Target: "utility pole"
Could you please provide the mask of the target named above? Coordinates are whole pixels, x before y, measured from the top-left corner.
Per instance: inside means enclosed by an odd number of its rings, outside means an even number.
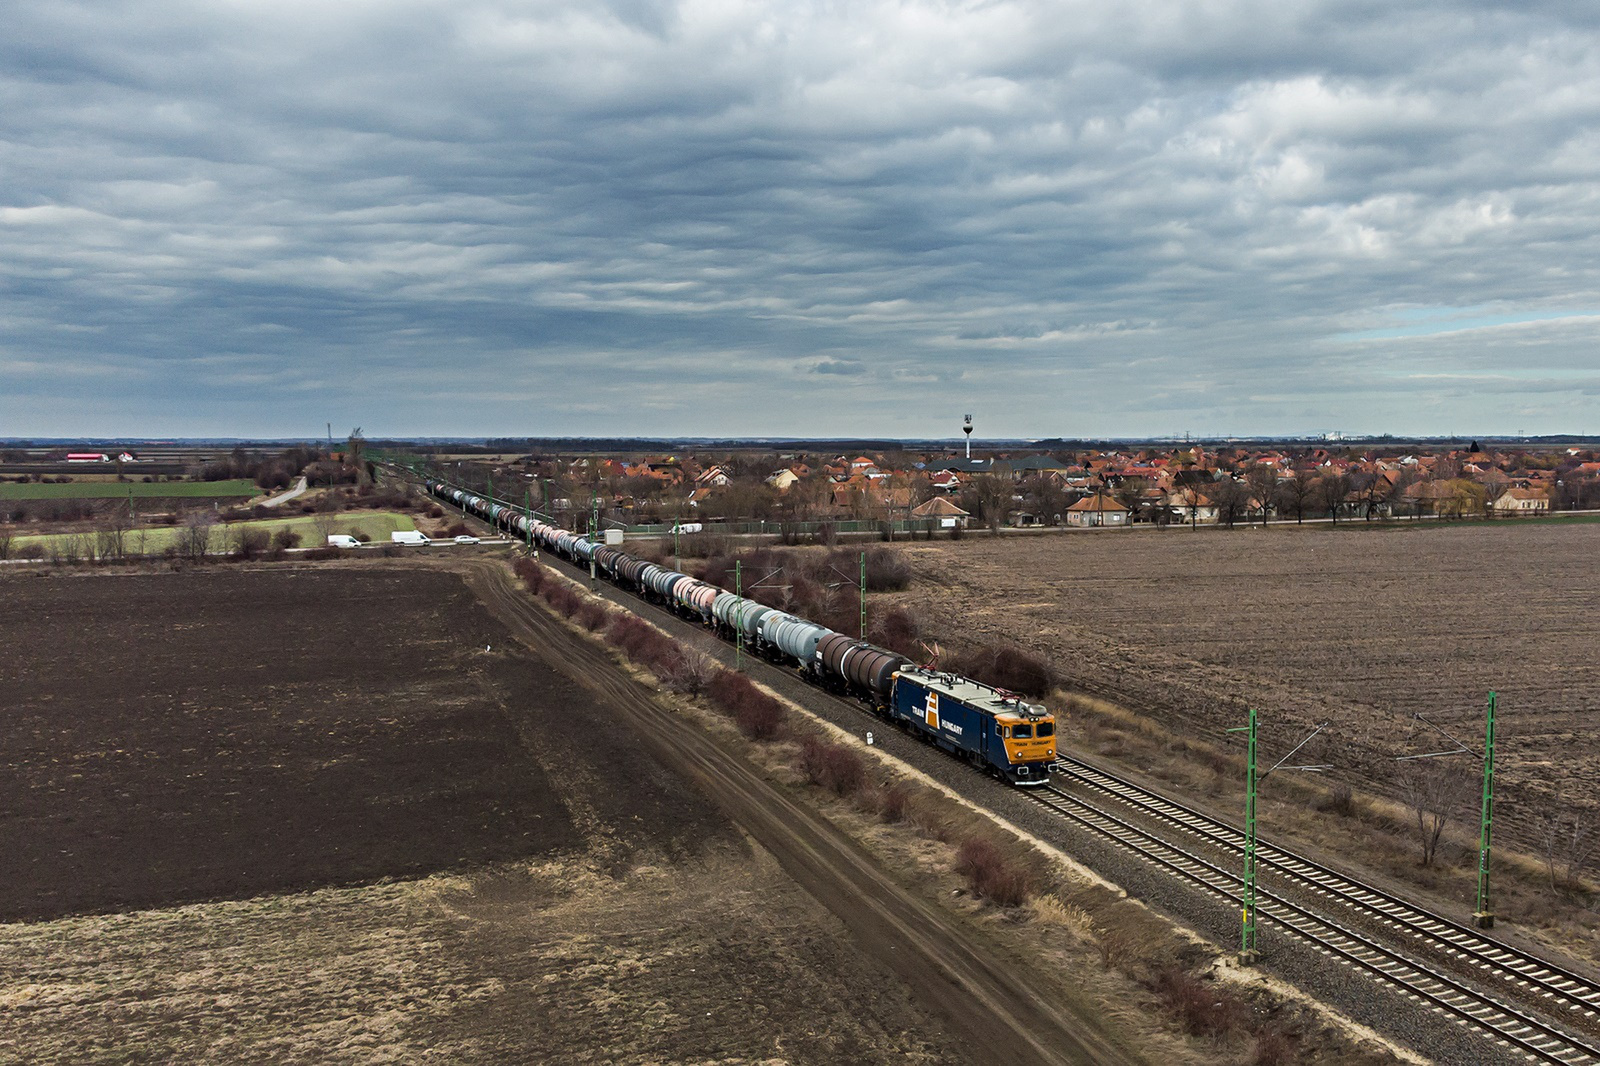
[[[531,486],[525,486],[525,520],[527,544],[531,556],[537,560],[537,551],[535,547],[534,534],[532,529],[531,510]]]
[[[1244,872],[1241,901],[1242,906],[1241,946],[1237,959],[1242,966],[1250,966],[1259,960],[1257,890],[1257,821],[1259,785],[1329,724],[1326,720],[1319,725],[1267,771],[1258,775],[1258,713],[1254,707],[1249,709],[1248,726],[1227,728],[1226,733],[1247,732],[1247,761]],[[1287,768],[1319,772],[1328,768],[1327,764],[1293,766]]]
[[[742,671],[743,634],[742,621],[741,617],[735,616],[736,642],[736,671]],[[735,563],[736,597],[742,598],[742,560],[736,559]]]
[[[1477,905],[1474,914],[1475,924],[1481,928],[1492,928],[1494,923],[1490,885],[1490,873],[1493,801],[1493,781],[1495,750],[1495,727],[1496,693],[1492,690],[1488,695],[1485,734],[1485,743],[1478,874]]]
[[[866,553],[864,550],[860,555],[860,611],[859,638],[865,641],[866,617]]]
[[[1249,711],[1248,725],[1244,727],[1231,727],[1227,732],[1247,731],[1247,761],[1244,872],[1242,907],[1241,947],[1237,957],[1241,965],[1253,965],[1259,957],[1257,945],[1256,896],[1257,748],[1258,718],[1256,709],[1252,707]]]
[[[590,579],[591,591],[597,590],[597,567],[594,548],[596,541],[598,522],[598,514],[599,500],[598,495],[592,494],[592,510],[590,528],[591,553],[589,557],[590,567]]]

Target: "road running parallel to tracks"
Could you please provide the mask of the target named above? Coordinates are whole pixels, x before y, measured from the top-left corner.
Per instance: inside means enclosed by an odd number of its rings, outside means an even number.
[[[1036,990],[1050,983],[977,940],[945,914],[909,892],[857,844],[813,809],[792,799],[711,736],[656,702],[653,691],[621,670],[604,649],[573,633],[528,598],[502,562],[485,562],[472,566],[467,581],[491,612],[537,654],[633,721],[642,740],[668,765],[680,769],[780,863],[787,873],[850,929],[866,953],[904,979],[919,1002],[966,1039],[969,1061],[977,1063],[1091,1063],[1131,1066],[1144,1060],[1106,1034],[1088,1006],[1041,997]]]
[[[1273,895],[1263,897],[1261,914],[1320,953],[1504,1048],[1508,1060],[1600,1065],[1600,982],[1458,923],[1282,848],[1265,845],[1258,852],[1262,865],[1275,871]],[[1191,807],[1149,791],[1105,769],[1065,758],[1058,768],[1072,808],[1130,826],[1120,832],[1144,838],[1152,849],[1190,850],[1163,837],[1173,834],[1221,854],[1196,859],[1212,869],[1213,882],[1178,869],[1081,818],[1053,812],[1083,830],[1233,906],[1236,923],[1239,875],[1220,863],[1236,868],[1242,837],[1237,829]],[[862,723],[882,722],[863,707],[806,684],[793,672],[745,655],[753,673],[802,704],[849,707]],[[598,592],[703,647],[716,637],[658,606],[601,581]],[[1295,926],[1295,922],[1355,938],[1351,945],[1331,943]],[[1134,828],[1116,809],[1137,811],[1137,821],[1163,824],[1167,831],[1158,838],[1146,824]],[[540,558],[570,574],[587,577],[584,570],[543,552]],[[1441,1061],[1477,1062],[1478,1058],[1445,1053]]]

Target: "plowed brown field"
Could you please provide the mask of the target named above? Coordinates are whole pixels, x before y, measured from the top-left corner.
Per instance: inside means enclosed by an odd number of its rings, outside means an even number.
[[[1001,637],[1047,652],[1070,687],[1121,703],[1186,735],[1218,740],[1254,706],[1263,714],[1263,750],[1275,758],[1319,721],[1332,720],[1326,733],[1300,754],[1383,792],[1394,792],[1395,755],[1452,746],[1410,718],[1417,711],[1474,744],[1481,744],[1486,693],[1499,691],[1500,808],[1508,825],[1527,836],[1556,793],[1580,804],[1600,795],[1600,572],[1600,524],[1527,525],[1496,523],[1415,529],[1317,528],[1124,530],[912,544],[903,548],[917,570],[913,590],[897,598],[921,614],[928,629],[961,644]]]
[[[964,1058],[943,1019],[927,1012],[888,961],[870,957],[827,907],[641,739],[629,718],[513,639],[452,573],[354,568],[0,578],[8,635],[0,675],[0,930],[0,1060],[11,1062],[541,1062],[654,1061],[927,1062]]]

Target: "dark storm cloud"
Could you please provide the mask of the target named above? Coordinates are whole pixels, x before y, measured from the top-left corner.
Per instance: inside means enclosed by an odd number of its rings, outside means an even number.
[[[995,434],[1593,429],[1594,420],[1600,71],[1595,17],[1549,3],[1512,10],[1476,3],[798,4],[158,3],[16,4],[0,46],[0,432],[294,433],[340,418],[381,433],[953,434],[960,412],[975,410]]]

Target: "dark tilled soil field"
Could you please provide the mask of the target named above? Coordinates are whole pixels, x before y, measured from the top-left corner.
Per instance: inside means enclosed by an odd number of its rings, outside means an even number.
[[[0,843],[7,865],[0,901],[0,1060],[37,1062],[524,1061],[952,1061],[963,1057],[949,1034],[890,969],[865,956],[840,923],[676,773],[665,768],[612,711],[507,637],[452,573],[358,568],[4,578],[8,639],[0,690]]]
[[[1048,653],[1070,686],[1156,717],[1181,734],[1219,740],[1225,727],[1242,724],[1249,705],[1262,711],[1264,751],[1278,755],[1320,721],[1332,719],[1328,734],[1301,753],[1308,762],[1328,762],[1381,791],[1393,791],[1394,754],[1449,748],[1449,741],[1409,720],[1418,711],[1473,743],[1481,743],[1485,694],[1498,690],[1503,815],[1528,838],[1558,789],[1570,802],[1591,802],[1600,792],[1600,746],[1593,729],[1600,703],[1600,524],[1526,525],[1497,523],[1387,530],[1275,527],[1263,530],[1140,530],[1032,537],[971,536],[962,542],[906,545],[918,573],[913,590],[897,598],[917,610],[942,637],[962,643],[1003,637]]]
[[[0,718],[0,851],[7,855],[8,876],[0,882],[0,917],[15,920],[273,892],[394,876],[572,848],[581,838],[542,769],[523,747],[490,677],[496,658],[483,650],[496,639],[456,578],[436,573],[212,572],[6,581],[8,643],[0,674],[5,712]],[[576,743],[579,723],[558,715],[550,723]],[[545,675],[551,702],[564,698],[560,683]]]

